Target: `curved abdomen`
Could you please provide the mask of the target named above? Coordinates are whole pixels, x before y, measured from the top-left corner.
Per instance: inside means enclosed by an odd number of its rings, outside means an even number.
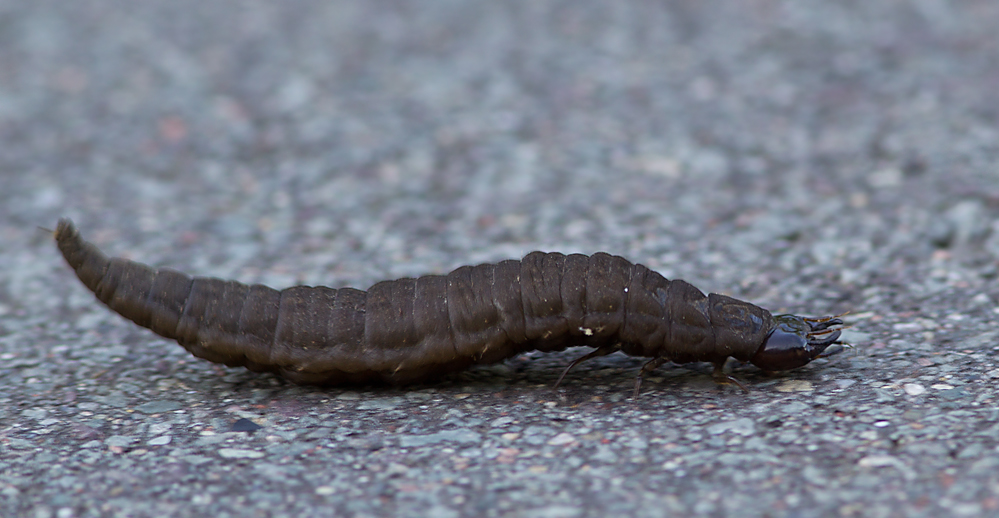
[[[255,371],[273,371],[295,382],[327,384],[373,381],[408,382],[468,367],[474,363],[493,363],[528,350],[552,351],[575,345],[601,346],[621,342],[626,353],[638,356],[664,356],[681,361],[712,361],[719,354],[741,356],[717,340],[718,331],[711,326],[717,306],[761,308],[725,297],[704,294],[684,281],[669,281],[645,267],[608,254],[585,255],[532,252],[522,260],[461,267],[445,276],[435,275],[381,282],[367,290],[298,286],[279,291],[263,286],[187,275],[105,255],[80,237],[70,221],[61,219],[55,235],[60,249],[81,280],[110,308],[143,327],[177,341],[196,356],[231,366],[244,366]]]

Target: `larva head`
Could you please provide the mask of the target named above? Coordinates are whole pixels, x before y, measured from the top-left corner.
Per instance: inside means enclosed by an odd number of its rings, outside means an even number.
[[[830,345],[842,343],[838,341],[842,330],[832,327],[844,324],[838,317],[828,317],[820,319],[812,319],[791,315],[779,315],[774,317],[775,325],[750,361],[759,368],[769,371],[781,371],[800,367],[821,356]]]

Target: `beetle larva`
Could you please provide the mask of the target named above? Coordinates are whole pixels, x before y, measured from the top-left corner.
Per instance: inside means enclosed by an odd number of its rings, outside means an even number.
[[[594,347],[593,351],[571,363],[562,375],[581,361],[619,351],[629,355],[653,358],[638,372],[636,396],[643,376],[663,363],[712,362],[718,381],[735,380],[721,372],[729,356],[773,372],[799,367],[824,354],[828,346],[839,342],[841,319],[833,317],[814,319],[790,315],[773,316],[763,308],[723,295],[705,294],[682,280],[671,281],[641,265],[604,253],[587,255],[532,252],[522,259],[459,268],[448,274],[379,282],[366,291],[297,286],[278,291],[272,288],[186,274],[104,255],[97,247],[83,239],[70,220],[61,219],[54,234],[61,253],[83,283],[108,307],[139,325],[178,342],[195,356],[230,366],[243,366],[255,372],[272,371],[297,384],[333,384],[376,382],[407,383],[480,364],[498,362],[529,350],[556,351],[578,345]]]

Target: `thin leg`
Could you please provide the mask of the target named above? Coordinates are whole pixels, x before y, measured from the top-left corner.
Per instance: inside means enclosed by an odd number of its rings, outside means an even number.
[[[732,376],[724,373],[723,369],[725,362],[724,362],[714,364],[714,370],[712,375],[716,383],[723,384],[733,383],[739,387],[744,393],[748,393],[749,391],[739,380]]]
[[[607,355],[620,350],[622,344],[618,343],[608,346],[603,346],[583,356],[578,358],[569,364],[558,379],[553,388],[557,389],[567,374],[573,367],[582,362],[593,358]]]
[[[635,388],[633,394],[633,399],[637,399],[639,395],[644,375],[654,370],[664,363],[670,360],[665,357],[657,357],[643,365],[636,379]]]

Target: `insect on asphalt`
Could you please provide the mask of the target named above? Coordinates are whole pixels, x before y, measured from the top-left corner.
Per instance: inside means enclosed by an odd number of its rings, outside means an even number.
[[[720,294],[706,294],[682,280],[669,280],[642,265],[603,252],[591,255],[532,252],[522,259],[461,267],[449,273],[379,282],[367,289],[296,286],[279,291],[263,285],[189,275],[106,255],[81,237],[71,220],[61,219],[54,234],[59,250],[85,286],[114,311],[137,324],[176,341],[195,356],[230,366],[243,366],[254,372],[273,372],[298,384],[334,385],[379,382],[402,384],[430,379],[477,364],[495,363],[528,351],[559,351],[571,346],[589,346],[595,350],[571,362],[556,383],[556,388],[571,368],[583,361],[619,351],[631,356],[652,358],[639,370],[634,393],[637,398],[643,377],[664,363],[712,362],[716,381],[742,384],[721,370],[729,356],[771,372],[793,369],[826,355],[828,346],[839,343],[842,321],[839,317],[809,318],[792,315],[774,315],[761,307]]]

